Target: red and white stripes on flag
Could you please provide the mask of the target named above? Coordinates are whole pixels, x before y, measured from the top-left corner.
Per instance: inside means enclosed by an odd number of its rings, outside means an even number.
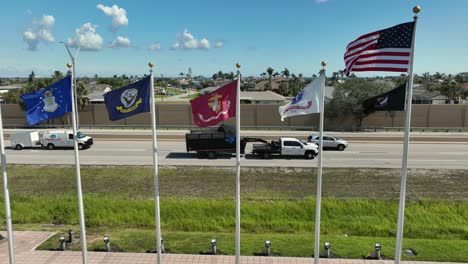
[[[360,37],[348,44],[346,51],[344,55],[344,59],[346,66],[345,72],[348,77],[351,72],[364,71],[379,71],[402,72],[407,72],[410,64],[412,39],[414,28],[414,22],[408,22],[389,28],[367,34]]]

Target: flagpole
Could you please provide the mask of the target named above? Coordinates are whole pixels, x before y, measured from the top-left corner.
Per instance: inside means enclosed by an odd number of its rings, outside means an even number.
[[[4,144],[3,123],[1,109],[0,105],[0,144],[1,154],[2,174],[4,194],[4,200],[5,200],[4,204],[5,208],[5,219],[7,227],[8,244],[9,254],[9,263],[14,264],[15,262],[14,254],[13,231],[11,216],[11,209],[10,204],[7,174],[6,167],[6,157]]]
[[[158,264],[162,263],[161,256],[162,252],[161,251],[162,247],[161,246],[161,235],[160,212],[159,182],[158,169],[157,147],[156,122],[156,112],[154,94],[154,86],[153,71],[154,63],[151,62],[147,64],[150,68],[150,93],[151,115],[152,132],[153,148],[153,171],[154,181],[155,203],[155,207],[156,229],[156,239],[157,261]]]
[[[403,234],[404,216],[406,193],[407,169],[408,162],[409,142],[409,138],[411,122],[412,95],[413,79],[413,69],[414,53],[415,43],[416,27],[418,18],[417,14],[420,12],[421,8],[417,6],[412,9],[415,14],[414,19],[414,26],[412,38],[412,43],[410,64],[409,71],[409,83],[407,91],[406,102],[406,112],[403,155],[401,184],[400,195],[398,218],[398,227],[396,240],[395,255],[395,264],[399,264],[401,259],[402,244]]]
[[[84,209],[82,192],[81,179],[80,167],[79,154],[78,142],[77,131],[77,122],[76,109],[77,105],[75,104],[75,100],[73,99],[76,95],[74,92],[73,82],[73,78],[71,79],[72,111],[72,121],[73,127],[74,145],[75,169],[77,185],[77,190],[79,211],[80,233],[80,238],[82,250],[82,263],[87,264],[87,256],[86,233],[85,226]],[[71,66],[68,63],[67,66]]]
[[[325,67],[327,64],[327,62],[323,60],[321,64],[323,68],[321,73],[324,77],[321,85],[320,100],[320,110],[319,133],[319,148],[318,165],[317,180],[316,203],[315,231],[314,250],[314,264],[318,264],[320,255],[320,223],[321,211],[322,173],[322,164],[323,142],[323,137],[324,115],[324,95],[325,83],[324,85],[325,79]]]
[[[235,242],[236,246],[236,252],[235,263],[240,264],[240,205],[240,77],[241,79],[240,69],[241,65],[237,62],[236,66],[238,70],[237,73],[237,80],[236,103],[236,238]]]

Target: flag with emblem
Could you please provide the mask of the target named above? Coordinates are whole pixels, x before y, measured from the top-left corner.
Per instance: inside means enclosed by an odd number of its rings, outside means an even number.
[[[61,116],[68,112],[72,112],[72,97],[71,93],[72,85],[72,76],[70,75],[48,87],[29,94],[22,95],[21,98],[26,106],[26,119],[29,125],[32,126],[43,121],[53,118]]]
[[[412,38],[415,25],[415,22],[408,22],[361,36],[355,40],[348,44],[344,57],[346,67],[345,72],[348,77],[351,72],[376,71],[403,72],[408,72],[411,58]]]
[[[301,115],[320,112],[320,100],[321,90],[325,83],[325,77],[322,73],[317,79],[315,79],[293,98],[291,102],[283,106],[279,106],[279,113],[281,117],[281,121],[284,121],[284,118],[293,116],[297,115]]]
[[[362,104],[365,114],[369,114],[375,111],[404,111],[405,106],[406,90],[406,83],[405,83],[387,92],[373,97],[365,100]]]
[[[141,113],[150,111],[150,103],[151,89],[151,78],[152,77],[148,76],[141,80],[124,87],[108,92],[104,95],[105,104],[108,111],[109,119],[113,121],[125,118]]]
[[[212,92],[191,100],[190,101],[194,122],[200,127],[212,126],[218,124],[218,123],[236,115],[236,98],[237,79],[219,88]]]

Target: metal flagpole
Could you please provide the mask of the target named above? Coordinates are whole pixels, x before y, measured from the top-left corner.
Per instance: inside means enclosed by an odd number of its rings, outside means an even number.
[[[323,80],[321,85],[320,100],[320,110],[319,133],[319,149],[318,164],[317,181],[316,204],[315,230],[314,251],[314,264],[318,264],[320,255],[320,228],[321,206],[321,200],[322,178],[322,164],[323,142],[323,137],[324,115],[324,95],[325,83],[324,85],[325,79],[325,66],[327,65],[326,61],[322,61],[321,65],[323,66],[322,75],[323,73]]]
[[[240,77],[241,79],[240,69],[241,65],[237,62],[236,66],[238,70],[237,73],[237,80],[236,103],[236,238],[235,242],[236,248],[236,252],[235,263],[240,264]]]
[[[151,62],[147,64],[150,68],[150,79],[151,77],[150,86],[151,84],[150,91],[151,115],[152,130],[153,148],[153,171],[154,181],[155,203],[155,207],[156,229],[156,239],[157,261],[158,264],[162,263],[161,256],[161,232],[160,217],[159,184],[158,167],[157,148],[156,125],[156,112],[154,94],[154,86],[153,71],[154,63]]]
[[[407,91],[406,102],[406,118],[405,122],[404,145],[403,156],[402,169],[401,173],[402,175],[401,180],[400,199],[399,203],[398,222],[398,227],[396,240],[395,255],[395,264],[399,264],[401,259],[403,232],[404,216],[406,193],[407,169],[408,160],[409,142],[409,138],[411,122],[412,95],[413,79],[413,68],[414,52],[415,42],[416,28],[418,16],[417,15],[421,9],[419,6],[413,7],[413,11],[416,15],[414,17],[414,22],[415,22],[413,31],[412,42],[411,56],[409,72],[409,83]]]
[[[3,124],[1,110],[0,106],[0,142],[1,156],[2,174],[4,194],[5,218],[6,223],[7,227],[8,245],[9,253],[9,264],[15,264],[14,253],[13,232],[11,216],[9,193],[7,178],[6,163],[6,158],[4,144]]]
[[[77,117],[75,113],[77,107],[73,98],[76,96],[74,92],[74,88],[71,89],[72,101],[72,118],[73,128],[74,144],[75,168],[77,184],[77,190],[79,210],[80,234],[80,238],[82,249],[82,263],[87,264],[87,255],[86,234],[85,225],[84,210],[81,181],[80,165],[79,156],[78,140],[77,133]],[[73,82],[71,78],[71,87],[73,87]],[[69,66],[69,64],[66,65]]]
[[[73,56],[66,42],[60,41],[62,42],[59,42],[64,44],[71,59],[72,63],[73,71],[72,69],[73,81],[73,86],[74,92],[76,95],[74,99],[74,102],[77,108],[75,113],[74,114],[76,115],[76,119],[78,130],[79,128],[79,119],[78,106],[78,102],[77,98],[78,96],[76,88],[76,83],[75,66],[75,62],[78,56],[81,46],[78,47],[76,51],[75,56]]]

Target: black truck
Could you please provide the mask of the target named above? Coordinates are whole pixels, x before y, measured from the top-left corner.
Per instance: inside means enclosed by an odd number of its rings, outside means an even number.
[[[203,130],[192,130],[186,134],[186,148],[187,152],[196,152],[198,157],[201,158],[207,157],[211,159],[216,158],[217,153],[236,153],[236,141],[235,128],[223,125],[221,127]],[[242,137],[240,143],[240,153],[244,155],[247,142],[261,142],[266,143],[266,141],[260,138]]]

